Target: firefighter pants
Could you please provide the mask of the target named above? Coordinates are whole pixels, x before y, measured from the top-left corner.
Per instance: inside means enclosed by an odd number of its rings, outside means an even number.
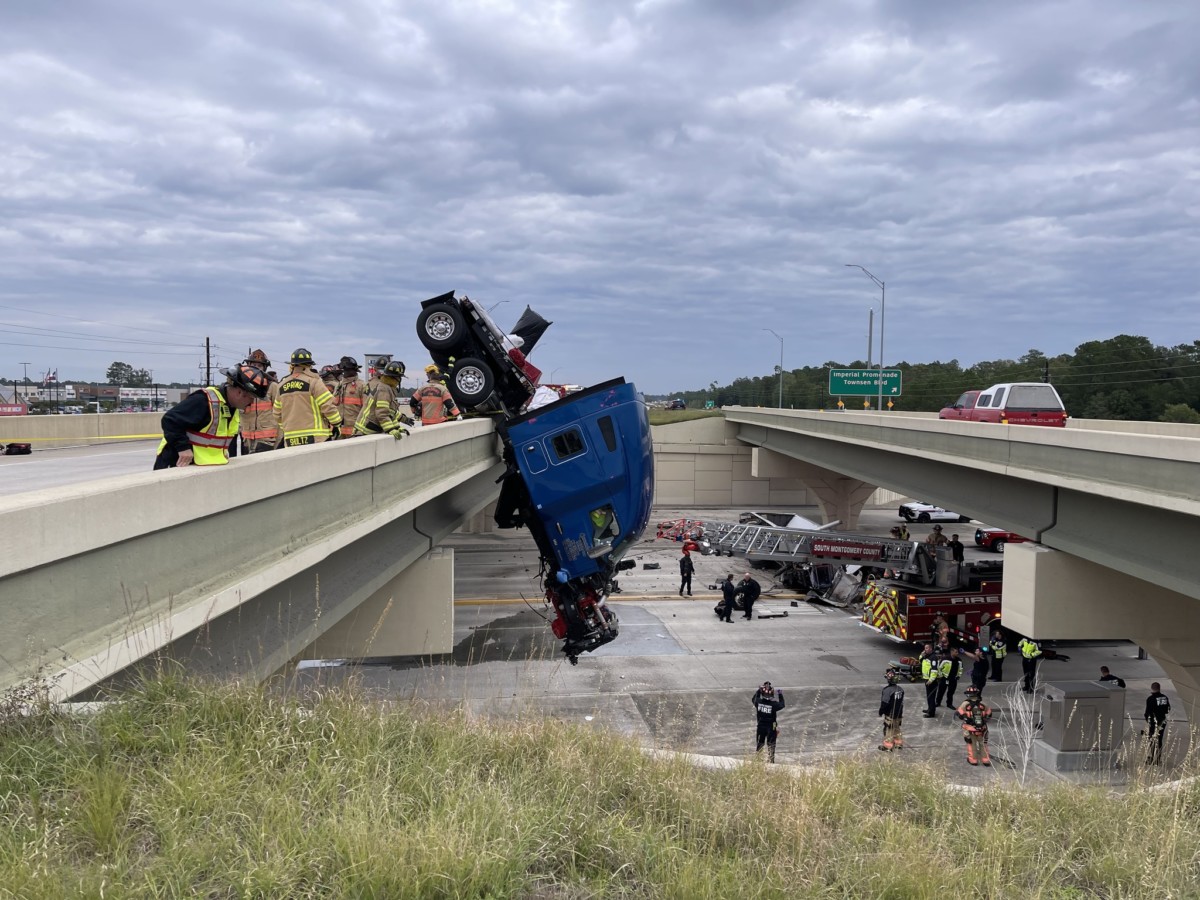
[[[1151,718],[1149,722],[1148,736],[1149,748],[1147,760],[1147,765],[1161,765],[1162,748],[1165,735],[1166,719],[1161,721]]]
[[[883,742],[880,746],[880,750],[888,750],[903,748],[902,724],[902,717],[884,716],[883,723]]]
[[[990,766],[990,758],[988,752],[988,734],[986,728],[977,728],[973,726],[964,726],[964,737],[967,747],[967,754],[968,762],[973,765],[980,762]]]
[[[772,723],[758,724],[756,736],[756,752],[761,752],[765,741],[768,751],[768,762],[775,763],[775,757],[776,743],[778,732],[778,728],[777,724]]]

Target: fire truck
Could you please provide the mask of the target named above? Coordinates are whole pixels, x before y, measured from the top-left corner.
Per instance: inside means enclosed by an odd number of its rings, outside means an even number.
[[[933,548],[915,541],[844,532],[766,526],[753,523],[728,523],[694,519],[682,519],[659,524],[658,536],[691,539],[705,553],[743,557],[752,562],[773,562],[781,565],[780,580],[787,585],[789,570],[828,564],[863,566],[863,625],[898,642],[920,643],[930,638],[939,615],[946,625],[952,638],[960,647],[975,648],[982,634],[985,643],[1001,616],[1002,561],[955,562],[949,547]]]

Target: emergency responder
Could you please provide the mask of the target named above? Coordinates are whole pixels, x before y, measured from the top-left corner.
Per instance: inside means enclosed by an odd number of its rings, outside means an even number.
[[[341,415],[333,403],[332,393],[315,371],[312,354],[305,348],[297,348],[290,357],[290,372],[281,382],[274,408],[278,431],[277,446],[292,447],[317,444],[340,436]]]
[[[355,428],[357,434],[388,434],[397,439],[409,433],[405,426],[412,424],[412,420],[400,410],[398,390],[406,369],[403,361],[393,360],[387,363],[383,370],[368,388],[361,413],[356,422]]]
[[[242,364],[222,371],[226,376],[226,383],[194,392],[162,416],[163,435],[153,466],[155,470],[192,465],[214,466],[227,464],[229,457],[229,445],[238,437],[239,411],[248,407],[254,399],[266,396],[269,386],[266,374],[254,367]]]
[[[278,382],[268,371],[271,364],[263,349],[252,350],[243,362],[268,374],[269,387],[265,397],[257,398],[245,409],[239,412],[239,427],[243,454],[267,451],[274,449],[278,433],[274,416],[274,402],[278,393]]]
[[[1022,691],[1026,693],[1033,693],[1038,659],[1042,655],[1042,651],[1038,643],[1028,638],[1023,638],[1017,645],[1022,657],[1023,680]]]
[[[752,620],[752,611],[754,602],[758,599],[761,593],[761,585],[747,572],[743,577],[738,588],[738,593],[742,598],[744,612],[743,619]]]
[[[1116,684],[1116,686],[1123,689],[1126,688],[1126,682],[1122,678],[1111,673],[1108,666],[1100,666],[1100,676],[1098,681],[1103,682],[1111,682]]]
[[[939,524],[935,524],[925,540],[925,544],[930,548],[934,548],[945,545],[948,543],[942,531],[942,526]]]
[[[964,546],[960,540],[958,534],[953,534],[948,544],[952,551],[954,561],[958,563],[963,563],[965,556],[965,550]]]
[[[334,401],[343,417],[341,432],[343,437],[354,437],[356,422],[361,413],[364,401],[365,385],[359,377],[360,366],[353,357],[343,356],[339,364],[339,377],[334,392]]]
[[[978,687],[982,694],[982,690],[988,681],[989,663],[987,656],[987,648],[985,647],[976,651],[973,655],[973,665],[971,671],[971,680],[972,686]]]
[[[897,537],[902,540],[906,541],[911,539],[909,529],[907,528],[907,524],[902,524],[897,527]]]
[[[983,703],[980,690],[974,686],[966,688],[964,703],[956,711],[956,716],[963,721],[964,740],[967,746],[967,758],[970,765],[977,765],[981,763],[985,766],[991,766],[988,748],[988,723],[993,711]]]
[[[932,650],[932,646],[927,644],[921,656],[921,677],[925,684],[927,708],[923,714],[924,718],[936,718],[936,712],[940,677],[939,658]]]
[[[451,419],[461,419],[462,417],[449,390],[441,380],[441,373],[437,365],[431,364],[424,368],[429,381],[417,390],[410,399],[410,406],[414,414],[419,416],[423,425],[439,424]]]
[[[879,712],[879,716],[883,717],[883,741],[879,747],[880,751],[889,751],[903,748],[902,724],[904,697],[904,689],[899,685],[900,677],[899,672],[893,667],[889,667],[885,673],[886,683],[882,691]]]
[[[329,389],[331,393],[335,392],[340,373],[337,365],[326,365],[320,369],[319,374],[321,379]]]
[[[993,632],[989,646],[992,655],[991,666],[991,680],[997,682],[1002,681],[1004,659],[1008,651],[1004,633],[999,628]]]
[[[1144,717],[1148,724],[1149,736],[1149,752],[1146,765],[1161,765],[1162,749],[1165,733],[1167,718],[1171,710],[1170,700],[1161,692],[1160,683],[1154,682],[1151,686],[1151,693],[1147,699],[1145,708]]]
[[[958,649],[953,647],[950,651],[948,660],[943,663],[945,684],[946,706],[951,709],[955,709],[954,699],[959,679],[963,670],[963,666]]]
[[[679,564],[681,579],[681,584],[679,590],[679,595],[683,597],[685,589],[688,597],[692,597],[691,585],[692,577],[694,573],[694,564],[689,553],[685,552],[680,556]]]
[[[723,597],[720,617],[724,622],[732,623],[732,614],[736,605],[736,601],[737,589],[733,579],[734,577],[732,573],[728,573],[721,587]]]
[[[756,752],[761,752],[765,742],[768,748],[768,762],[774,763],[777,738],[778,734],[777,713],[785,707],[785,701],[781,690],[776,691],[770,682],[766,680],[755,693],[752,699],[756,712],[757,723],[756,734]]]

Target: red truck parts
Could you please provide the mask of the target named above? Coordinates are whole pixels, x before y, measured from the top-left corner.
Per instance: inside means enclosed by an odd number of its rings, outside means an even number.
[[[983,391],[966,391],[953,404],[942,409],[939,414],[939,419],[999,423],[1017,425],[1065,426],[1068,416],[1061,399],[1052,385],[1037,382],[997,384]]]

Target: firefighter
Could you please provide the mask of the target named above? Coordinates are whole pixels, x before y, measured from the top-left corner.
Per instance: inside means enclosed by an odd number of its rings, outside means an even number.
[[[930,548],[934,548],[948,544],[948,542],[944,535],[940,524],[934,524],[931,531],[927,536],[924,543]]]
[[[932,646],[927,644],[921,656],[921,677],[925,684],[927,708],[923,714],[923,718],[935,718],[936,714],[940,675],[940,661],[937,655],[933,653]]]
[[[278,381],[269,370],[271,363],[263,350],[258,349],[251,352],[242,363],[248,365],[267,373],[269,384],[268,391],[265,397],[257,398],[245,409],[240,412],[239,424],[243,455],[273,450],[278,435],[274,414],[274,402],[278,393]]]
[[[1038,643],[1028,638],[1023,638],[1017,645],[1022,657],[1023,680],[1022,691],[1026,693],[1033,693],[1038,659],[1042,655],[1042,651]]]
[[[1148,724],[1149,738],[1149,752],[1146,765],[1161,765],[1162,749],[1167,718],[1171,710],[1170,700],[1161,692],[1160,683],[1154,682],[1151,686],[1151,693],[1147,698],[1144,715],[1145,720]]]
[[[415,392],[410,400],[410,405],[414,415],[419,416],[423,425],[439,424],[452,419],[461,419],[462,415],[448,389],[440,379],[440,371],[438,366],[431,364],[424,368],[429,381]]]
[[[355,426],[363,407],[365,390],[364,382],[359,378],[360,367],[356,359],[343,355],[339,364],[340,377],[334,390],[334,401],[343,417],[341,432],[343,438],[355,436]]]
[[[333,394],[336,389],[339,376],[339,368],[335,365],[326,365],[320,369],[319,374],[321,379]]]
[[[742,599],[744,607],[744,618],[748,620],[752,620],[752,610],[754,602],[758,599],[761,593],[761,586],[755,579],[751,577],[750,573],[746,572],[743,577],[737,590]]]
[[[756,712],[757,721],[756,736],[756,752],[761,752],[765,742],[768,749],[768,762],[774,763],[777,738],[778,734],[777,713],[785,707],[785,701],[781,690],[776,691],[770,682],[766,680],[755,693],[752,699]]]
[[[1008,651],[1003,630],[997,629],[993,634],[989,645],[992,656],[991,667],[991,680],[997,682],[1002,681],[1004,659]]]
[[[963,721],[964,740],[967,746],[967,758],[970,765],[977,765],[981,763],[985,766],[991,766],[988,750],[988,723],[993,711],[983,703],[980,690],[974,686],[966,688],[966,698],[956,711],[956,716]]]
[[[910,533],[907,527],[907,524],[902,524],[896,528],[898,538],[905,541],[910,540]]]
[[[692,597],[691,585],[692,577],[694,573],[694,564],[689,553],[685,551],[681,556],[679,561],[679,565],[681,577],[681,583],[679,591],[679,596],[683,597],[685,589],[688,597]]]
[[[896,668],[890,666],[885,672],[886,683],[882,691],[879,712],[879,716],[883,717],[883,741],[879,748],[882,752],[903,748],[902,726],[904,691],[899,683],[900,675]]]
[[[295,447],[321,443],[340,436],[341,414],[334,405],[332,394],[315,370],[312,354],[305,348],[297,348],[290,357],[290,372],[281,382],[274,406],[276,423],[279,431],[277,446]]]
[[[388,362],[383,370],[368,388],[361,413],[356,422],[355,429],[358,434],[388,434],[398,439],[409,433],[406,426],[412,424],[412,420],[400,410],[398,390],[406,369],[403,361],[393,360]]]
[[[226,376],[225,384],[197,390],[162,416],[163,437],[158,448],[153,468],[157,470],[191,465],[214,466],[228,464],[230,446],[237,437],[239,426],[239,411],[267,395],[269,382],[265,373],[255,367],[242,364],[222,371]]]

